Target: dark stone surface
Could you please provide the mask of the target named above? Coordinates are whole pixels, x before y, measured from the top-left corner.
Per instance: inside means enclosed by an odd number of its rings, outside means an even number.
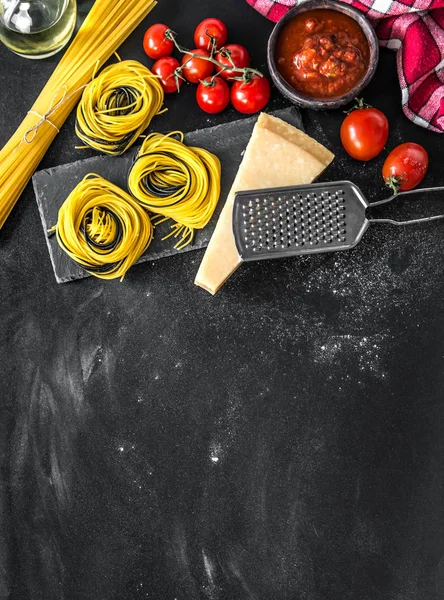
[[[219,600],[442,600],[444,593],[444,338],[443,225],[437,223],[408,229],[373,226],[353,252],[243,266],[215,298],[192,284],[202,253],[198,251],[134,267],[123,283],[88,279],[60,287],[55,282],[32,189],[29,185],[0,235],[1,371],[0,436],[0,598],[16,600],[204,599]],[[228,24],[232,39],[246,43],[257,66],[264,68],[266,39],[272,26],[240,0],[163,0],[145,24],[166,20],[190,43],[193,24],[208,15],[221,15]],[[394,54],[385,51],[366,98],[389,115],[391,128],[388,150],[406,139],[426,145],[432,162],[424,186],[442,183],[442,137],[410,124],[401,113]],[[0,47],[0,143],[11,134],[58,59],[35,63],[15,57]],[[352,179],[373,200],[386,196],[380,178],[382,157],[367,165],[355,163],[339,148],[338,133],[343,113],[303,113],[308,130],[317,137],[323,132],[338,156],[327,177]],[[236,118],[232,111],[211,120],[196,109],[191,89],[168,101],[171,126],[191,130]],[[78,159],[71,118],[42,162],[43,169]],[[121,49],[122,57],[141,59],[142,26]],[[401,208],[409,214],[429,210],[425,199]],[[269,109],[285,105],[276,93]]]

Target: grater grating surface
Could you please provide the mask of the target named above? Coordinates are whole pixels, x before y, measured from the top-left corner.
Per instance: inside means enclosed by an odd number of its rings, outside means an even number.
[[[236,194],[233,211],[233,231],[238,252],[243,261],[249,261],[351,249],[358,244],[370,224],[375,222],[402,225],[426,222],[444,218],[444,214],[407,221],[396,221],[389,219],[371,219],[366,216],[367,208],[389,203],[398,198],[412,194],[444,191],[444,187],[428,188],[403,192],[389,198],[370,205],[359,188],[350,181],[339,181],[281,188],[240,192]]]
[[[236,243],[240,255],[243,260],[253,260],[270,258],[274,256],[287,256],[347,249],[358,243],[368,225],[365,214],[368,204],[358,187],[350,182],[336,182],[332,184],[313,184],[276,190],[261,190],[237,193],[233,220]]]

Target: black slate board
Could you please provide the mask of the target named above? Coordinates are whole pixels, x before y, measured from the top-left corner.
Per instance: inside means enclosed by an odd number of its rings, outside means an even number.
[[[56,222],[59,209],[71,191],[89,173],[97,173],[125,190],[128,172],[137,148],[133,148],[122,157],[99,156],[52,168],[39,171],[33,176],[33,184],[55,276],[58,283],[64,283],[90,276],[87,272],[76,264],[59,246],[55,236],[48,237],[47,232]],[[177,239],[172,238],[162,241],[163,237],[170,231],[170,224],[166,222],[157,227],[154,239],[148,250],[137,262],[142,262],[158,259],[182,252],[204,248],[208,245],[224,202],[228,194],[242,159],[242,154],[248,142],[258,115],[185,134],[185,140],[188,145],[202,147],[212,152],[218,156],[222,164],[221,197],[213,218],[205,229],[197,231],[194,243],[179,251],[174,248]],[[299,111],[295,108],[286,108],[271,113],[302,130],[302,123]]]

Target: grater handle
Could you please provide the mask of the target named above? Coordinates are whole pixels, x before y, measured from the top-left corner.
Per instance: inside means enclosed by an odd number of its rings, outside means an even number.
[[[398,193],[386,199],[372,203],[368,206],[370,208],[387,204],[397,199],[402,196],[414,195],[414,194],[444,191],[444,186],[439,186],[437,187],[416,189]],[[384,223],[402,226],[405,225],[415,224],[429,222],[437,220],[444,219],[444,214],[404,221],[398,221],[390,219],[367,219],[372,223]]]

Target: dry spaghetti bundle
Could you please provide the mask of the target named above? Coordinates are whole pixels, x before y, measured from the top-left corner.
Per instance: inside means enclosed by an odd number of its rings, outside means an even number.
[[[62,249],[78,264],[92,275],[102,279],[123,279],[129,268],[133,265],[149,246],[153,238],[153,226],[147,213],[131,196],[110,182],[95,174],[89,174],[74,189],[59,210],[58,221],[52,231],[56,232],[58,242]]]
[[[80,102],[77,108],[76,131],[77,135],[86,145],[104,153],[112,155],[118,155],[122,154],[131,147],[141,134],[149,125],[153,117],[160,113],[164,98],[164,92],[158,78],[146,67],[139,62],[132,60],[125,60],[117,63],[106,68],[88,84],[84,91]]]
[[[189,147],[183,143],[183,132],[174,132],[167,135],[154,133],[147,136],[131,168],[128,180],[128,188],[135,198],[148,210],[165,218],[155,219],[156,224],[169,219],[175,221],[171,233],[163,239],[173,236],[180,239],[175,247],[180,249],[192,242],[195,230],[204,228],[212,217],[220,195],[221,166],[218,158],[206,150],[194,147]]]
[[[97,71],[153,8],[157,2],[153,0],[96,0],[82,26],[30,111],[15,133],[0,153],[0,228],[4,224],[9,214],[52,141],[79,99],[85,86]]]

